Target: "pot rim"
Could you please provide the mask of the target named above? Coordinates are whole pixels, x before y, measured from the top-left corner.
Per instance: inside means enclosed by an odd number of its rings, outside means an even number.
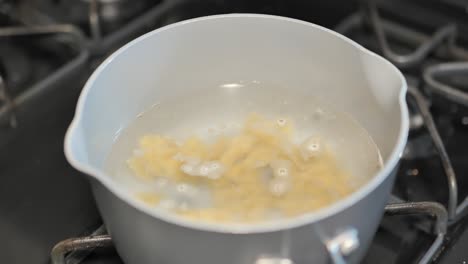
[[[223,233],[235,233],[239,234],[271,232],[295,228],[322,220],[350,207],[364,198],[381,184],[397,165],[405,147],[408,134],[409,124],[408,112],[406,101],[407,84],[403,74],[392,64],[380,56],[366,49],[352,40],[336,32],[318,25],[301,20],[279,16],[258,14],[224,14],[195,18],[168,25],[147,33],[133,40],[117,50],[102,63],[93,73],[86,83],[80,95],[77,105],[75,115],[66,133],[64,148],[66,157],[70,164],[78,170],[95,178],[109,190],[120,199],[140,211],[155,218],[183,227],[205,231]],[[76,132],[81,125],[82,113],[90,90],[101,73],[114,59],[137,43],[165,31],[191,23],[195,23],[208,20],[217,20],[227,18],[250,18],[279,20],[289,23],[296,23],[324,31],[348,43],[364,54],[376,57],[382,63],[386,64],[397,73],[401,83],[398,99],[400,110],[400,128],[397,141],[388,159],[378,173],[363,186],[345,198],[323,208],[295,217],[279,220],[245,224],[219,223],[212,223],[187,219],[157,208],[152,208],[136,198],[124,187],[118,184],[101,170],[79,161],[74,157],[73,144]]]

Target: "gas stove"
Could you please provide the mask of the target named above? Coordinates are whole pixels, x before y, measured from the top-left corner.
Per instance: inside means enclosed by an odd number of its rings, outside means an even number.
[[[465,249],[468,242],[468,180],[464,175],[468,170],[468,76],[468,45],[468,4],[463,0],[324,1],[320,3],[301,1],[261,0],[257,1],[211,0],[132,0],[44,0],[40,1],[0,1],[0,169],[0,237],[0,263],[113,263],[122,263],[112,244],[112,238],[107,235],[96,208],[86,179],[68,165],[63,154],[63,138],[67,127],[72,118],[77,98],[84,83],[96,66],[108,55],[127,42],[144,33],[167,24],[199,16],[227,13],[262,13],[286,16],[313,22],[338,31],[369,49],[384,56],[402,70],[409,84],[408,103],[411,114],[411,129],[407,146],[402,159],[394,189],[378,231],[363,263],[468,263],[468,253]]]

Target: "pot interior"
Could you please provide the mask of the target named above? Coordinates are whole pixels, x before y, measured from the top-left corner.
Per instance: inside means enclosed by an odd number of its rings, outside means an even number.
[[[238,119],[250,109],[247,104],[256,106],[259,112],[265,112],[270,115],[283,114],[286,108],[296,120],[301,114],[313,112],[323,103],[352,117],[371,137],[377,146],[384,162],[388,161],[395,147],[401,143],[402,111],[399,100],[404,84],[399,73],[390,63],[358,46],[345,38],[315,25],[290,19],[259,15],[225,15],[198,19],[179,23],[148,33],[120,49],[101,65],[88,82],[80,100],[78,126],[80,138],[71,137],[73,159],[102,171],[107,157],[118,134],[142,113],[160,104],[172,102],[175,114],[156,124],[147,123],[139,132],[161,130],[171,133],[172,127],[183,131],[202,129],[219,120]],[[326,133],[338,133],[345,137],[349,128],[346,122],[337,122]],[[349,159],[356,152],[366,151],[355,141],[356,146],[348,148],[350,152],[342,155],[352,162],[366,162],[365,156],[359,161]],[[289,100],[293,106],[277,104]]]

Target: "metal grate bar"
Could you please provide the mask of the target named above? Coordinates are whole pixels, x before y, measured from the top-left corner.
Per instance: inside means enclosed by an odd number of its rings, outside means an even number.
[[[33,98],[33,96],[51,87],[51,84],[56,83],[72,74],[72,73],[86,62],[88,58],[88,52],[85,47],[85,39],[83,34],[79,29],[72,25],[64,24],[58,24],[56,25],[34,26],[18,26],[4,27],[0,28],[0,38],[35,35],[54,34],[67,34],[74,38],[74,42],[77,46],[80,52],[79,55],[54,72],[45,79],[37,83],[14,98],[9,97],[3,79],[0,83],[0,92],[4,96],[5,105],[0,106],[0,120],[10,120],[11,127],[15,127],[17,123],[17,119],[15,114],[16,110]]]
[[[444,42],[446,42],[456,34],[456,25],[448,25],[440,28],[426,41],[422,43],[416,50],[409,54],[404,55],[394,52],[389,46],[386,35],[381,22],[377,7],[374,1],[368,1],[365,11],[370,20],[372,26],[375,32],[378,41],[384,55],[396,65],[401,68],[407,68],[420,65],[423,60],[427,58],[428,54],[434,50]]]
[[[445,235],[447,231],[448,223],[448,217],[447,212],[444,206],[436,202],[411,202],[405,203],[390,204],[385,207],[385,214],[390,216],[395,215],[411,215],[426,214],[435,217],[435,225],[434,232],[436,236],[435,240],[433,242],[429,248],[419,261],[418,264],[426,264],[431,262],[441,248]]]
[[[101,29],[99,13],[99,4],[98,0],[90,0],[89,3],[89,16],[88,18],[90,27],[91,35],[93,39],[95,41],[100,39],[102,35],[101,33]]]
[[[89,236],[66,239],[56,244],[52,250],[51,255],[52,264],[78,264],[82,262],[92,251],[98,248],[104,248],[111,247],[113,244],[110,236],[105,234],[106,232],[105,227],[101,226],[94,232]]]
[[[410,86],[408,89],[408,93],[413,97],[418,108],[424,120],[424,123],[430,135],[436,149],[439,154],[445,173],[447,177],[449,190],[448,213],[449,219],[451,220],[455,219],[458,200],[458,194],[457,179],[451,162],[439,133],[429,109],[428,103],[422,94],[415,88]]]
[[[443,63],[434,65],[429,67],[424,71],[423,76],[424,80],[427,84],[428,88],[440,95],[452,101],[463,105],[468,106],[468,93],[464,91],[438,81],[435,77],[438,76],[445,75],[468,74],[468,62],[452,62],[450,63]]]

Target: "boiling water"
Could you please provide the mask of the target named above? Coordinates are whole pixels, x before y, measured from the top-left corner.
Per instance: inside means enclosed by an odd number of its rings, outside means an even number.
[[[155,103],[151,108],[136,117],[134,121],[118,134],[106,163],[106,170],[118,182],[123,184],[150,205],[154,197],[145,193],[157,193],[170,198],[160,201],[158,207],[168,209],[182,206],[194,209],[209,207],[212,202],[209,189],[204,186],[196,186],[186,183],[176,183],[161,177],[149,182],[139,180],[129,168],[127,160],[131,157],[139,154],[137,148],[139,139],[146,134],[159,134],[182,140],[195,134],[208,142],[220,135],[234,135],[239,132],[241,125],[249,113],[256,112],[270,119],[291,120],[295,127],[294,142],[299,144],[311,136],[318,136],[327,146],[340,166],[351,174],[353,179],[347,182],[353,190],[358,188],[370,179],[380,168],[382,164],[378,149],[366,131],[347,114],[334,111],[331,106],[314,98],[299,94],[290,94],[287,89],[269,84],[255,82],[223,84],[209,89],[201,89],[196,93]]]

